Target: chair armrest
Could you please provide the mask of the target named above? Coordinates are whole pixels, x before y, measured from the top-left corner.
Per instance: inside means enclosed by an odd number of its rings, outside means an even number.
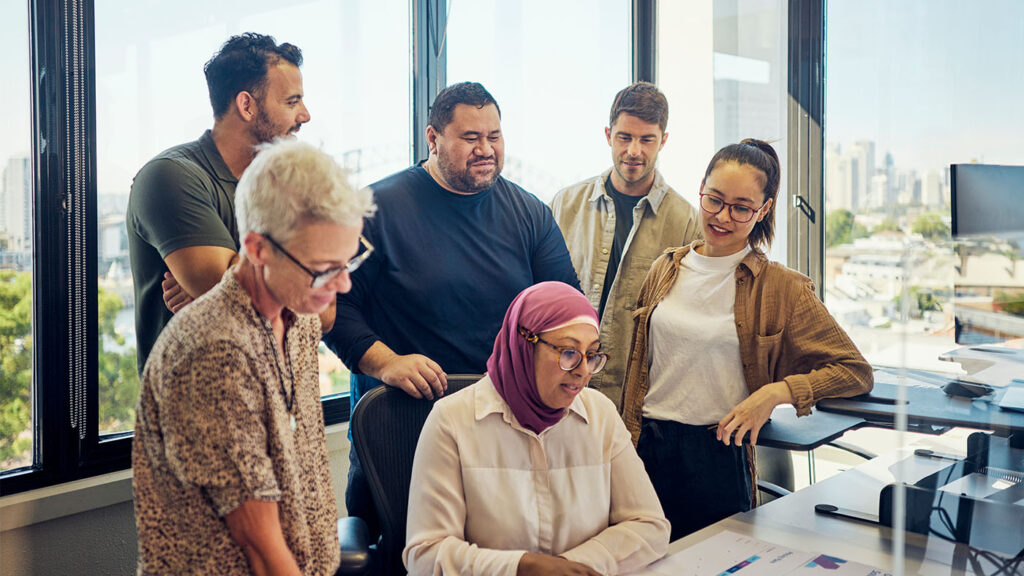
[[[335,576],[363,576],[369,573],[371,564],[369,533],[366,523],[359,517],[344,517],[338,519],[337,523],[341,554],[340,567]]]
[[[776,484],[763,480],[757,480],[757,489],[762,492],[772,496],[778,498],[791,494],[792,492]]]

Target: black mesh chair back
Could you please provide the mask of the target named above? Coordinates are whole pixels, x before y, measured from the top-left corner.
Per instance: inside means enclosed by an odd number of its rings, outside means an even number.
[[[379,386],[362,397],[355,408],[351,420],[355,448],[368,481],[380,521],[381,538],[377,548],[384,574],[406,574],[400,555],[405,545],[407,509],[413,461],[419,435],[434,402],[412,398],[399,389],[388,386]],[[449,375],[447,396],[479,380],[481,375]]]

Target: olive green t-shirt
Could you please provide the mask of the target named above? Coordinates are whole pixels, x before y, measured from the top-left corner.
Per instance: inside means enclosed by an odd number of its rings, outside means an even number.
[[[134,284],[138,368],[140,375],[149,354],[159,335],[172,316],[163,301],[161,282],[167,269],[165,258],[174,251],[191,246],[218,246],[237,251],[239,247],[234,198],[237,181],[218,151],[208,129],[198,140],[173,147],[161,153],[147,163],[136,175],[131,188],[126,217],[130,261]]]

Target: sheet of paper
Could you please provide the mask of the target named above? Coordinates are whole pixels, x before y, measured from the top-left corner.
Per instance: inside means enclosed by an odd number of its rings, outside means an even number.
[[[839,576],[891,576],[889,573],[839,558],[796,550],[729,531],[723,531],[690,547],[651,564],[646,570],[636,573],[637,576],[780,576],[784,575],[809,576],[816,574]]]

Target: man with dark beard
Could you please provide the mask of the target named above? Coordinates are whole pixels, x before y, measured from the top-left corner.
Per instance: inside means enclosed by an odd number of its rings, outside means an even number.
[[[431,108],[426,135],[430,154],[427,160],[371,185],[379,211],[364,224],[364,236],[377,248],[353,278],[352,291],[338,297],[338,322],[324,340],[352,371],[351,400],[353,406],[368,389],[383,384],[397,387],[416,398],[433,398],[444,394],[447,373],[482,373],[509,304],[520,291],[540,281],[558,280],[580,288],[564,241],[548,207],[531,194],[500,176],[504,156],[499,107],[492,95],[479,83],[463,82],[440,91]],[[376,516],[366,482],[353,448],[346,501],[349,514],[364,518],[375,533]]]
[[[311,118],[303,100],[300,48],[288,43],[277,44],[273,37],[254,33],[232,36],[204,66],[215,121],[212,130],[207,130],[198,140],[170,148],[149,161],[136,175],[130,192],[126,221],[135,294],[135,317],[138,351],[138,368],[140,375],[152,347],[174,312],[218,283],[227,269],[237,261],[239,244],[233,197],[239,177],[254,158],[257,145],[296,133]],[[325,315],[328,324],[333,321],[333,305]]]

